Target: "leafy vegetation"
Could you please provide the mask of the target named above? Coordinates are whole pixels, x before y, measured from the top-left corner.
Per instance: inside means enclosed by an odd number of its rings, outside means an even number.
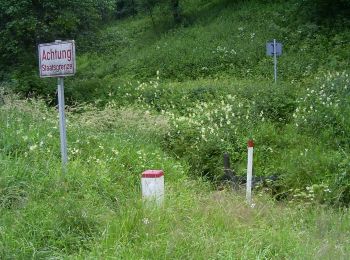
[[[259,257],[274,258],[287,257],[298,258],[329,257],[346,258],[350,255],[348,233],[350,222],[348,210],[338,210],[320,207],[311,200],[313,194],[318,195],[325,187],[314,185],[308,188],[308,193],[294,198],[296,203],[283,203],[272,200],[263,192],[255,192],[254,206],[247,206],[241,193],[227,190],[214,191],[209,183],[193,179],[187,163],[173,158],[164,152],[158,143],[170,128],[166,116],[151,112],[147,113],[137,107],[126,107],[118,109],[111,104],[102,111],[91,106],[84,106],[68,113],[69,163],[66,173],[62,176],[57,131],[57,110],[46,107],[43,101],[19,101],[6,96],[6,105],[1,107],[0,165],[2,170],[0,192],[0,255],[2,259],[21,258],[71,258],[75,259],[96,258],[158,259],[163,258],[254,258]],[[166,174],[166,201],[162,208],[145,208],[140,199],[140,173],[147,168],[163,168]]]
[[[135,0],[66,2],[63,9],[57,8],[63,1],[0,1],[0,59],[1,63],[0,108],[0,259],[51,258],[94,259],[119,258],[125,259],[242,258],[349,258],[350,148],[350,123],[349,28],[349,1],[236,1],[214,0],[148,1]],[[78,70],[76,76],[65,79],[69,164],[63,174],[61,168],[54,79],[40,79],[34,67],[36,43],[43,41],[52,41],[57,38],[77,38]],[[246,168],[246,141],[254,139],[254,176],[271,178],[254,186],[253,205],[246,205],[241,189],[233,191],[231,185],[223,182],[223,153],[229,153],[233,173],[244,179]],[[166,200],[162,208],[149,208],[141,204],[140,175],[146,169],[164,169],[166,182]],[[265,55],[265,43],[274,38],[283,43],[283,54],[278,60],[278,84],[273,84],[273,60]],[[335,15],[324,15],[327,9]]]
[[[101,21],[108,18],[111,11],[111,4],[114,2],[110,0],[98,1],[87,1],[83,2],[79,1],[10,1],[0,1],[0,18],[2,22],[0,29],[0,46],[1,69],[7,68],[5,66],[22,64],[24,66],[34,64],[30,60],[35,60],[35,49],[37,44],[47,41],[52,41],[62,38],[75,38],[79,32],[88,32],[97,27]]]

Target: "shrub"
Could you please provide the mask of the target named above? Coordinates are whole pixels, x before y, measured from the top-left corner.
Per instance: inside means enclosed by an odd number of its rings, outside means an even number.
[[[350,79],[348,72],[344,72],[340,73],[336,72],[329,72],[317,78],[314,84],[307,88],[304,94],[297,102],[298,105],[293,115],[295,119],[295,123],[299,130],[300,131],[304,131],[312,135],[322,135],[321,139],[331,144],[343,147],[349,147],[350,137]]]
[[[281,83],[277,85],[275,84],[250,84],[240,89],[240,95],[245,97],[251,101],[254,104],[252,113],[257,117],[263,117],[268,120],[278,123],[287,123],[292,120],[292,116],[296,106],[296,94],[295,87],[285,83],[281,84]]]
[[[247,134],[249,125],[251,125],[250,113],[251,109],[248,103],[240,99],[236,96],[229,95],[226,97],[222,97],[214,101],[197,101],[193,107],[187,108],[185,115],[179,115],[169,112],[168,114],[171,119],[170,123],[172,128],[167,137],[167,145],[170,150],[174,151],[177,155],[182,156],[188,160],[192,166],[192,171],[198,175],[203,175],[213,180],[218,179],[222,173],[222,156],[225,151],[230,151],[234,162],[240,159],[241,137]]]

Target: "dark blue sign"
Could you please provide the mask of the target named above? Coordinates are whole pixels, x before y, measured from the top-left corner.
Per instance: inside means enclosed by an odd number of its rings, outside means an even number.
[[[277,42],[273,43],[275,42],[268,42],[266,45],[266,55],[270,56],[274,56],[276,52],[277,57],[278,56],[282,55],[282,43]]]

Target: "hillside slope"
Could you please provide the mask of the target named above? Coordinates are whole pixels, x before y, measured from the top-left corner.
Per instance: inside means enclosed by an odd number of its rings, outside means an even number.
[[[34,101],[28,102],[6,97],[6,105],[0,108],[0,150],[0,259],[44,259],[48,258],[71,259],[158,259],[167,258],[176,259],[193,258],[197,259],[216,258],[222,259],[235,258],[331,258],[347,259],[350,254],[348,245],[350,222],[348,211],[322,207],[310,201],[289,203],[277,202],[268,197],[264,191],[254,191],[254,206],[247,205],[243,194],[229,190],[214,191],[210,184],[191,178],[192,173],[184,161],[173,158],[163,151],[159,143],[169,126],[165,117],[133,108],[117,109],[111,106],[101,111],[90,106],[80,107],[79,113],[68,113],[68,132],[69,164],[66,172],[62,176],[59,148],[59,134],[57,128],[57,111],[47,108],[43,102]],[[165,205],[160,208],[145,207],[141,201],[140,174],[144,169],[163,169],[165,173]]]
[[[308,13],[310,7],[299,1],[251,1],[197,0],[193,1],[182,1],[183,23],[176,26],[162,8],[154,9],[153,20],[147,15],[141,14],[108,24],[99,33],[77,38],[78,70],[76,77],[67,78],[65,83],[67,104],[74,106],[86,102],[102,108],[110,104],[117,108],[132,106],[143,110],[155,112],[167,117],[170,127],[160,142],[166,151],[188,161],[193,175],[204,177],[216,183],[222,183],[222,157],[225,152],[230,153],[233,171],[238,175],[245,175],[245,153],[247,139],[256,140],[256,155],[255,174],[259,176],[272,176],[279,179],[279,183],[272,190],[278,198],[290,197],[314,185],[321,185],[318,201],[345,204],[350,202],[349,146],[350,134],[349,39],[350,35],[347,16],[324,17],[324,21],[320,22]],[[26,90],[28,83],[42,93],[52,106],[53,102],[55,80],[40,79],[36,76],[29,79],[23,74],[13,83]],[[278,84],[273,84],[273,60],[265,54],[265,43],[274,38],[283,43],[283,54],[278,60]],[[333,190],[333,195],[323,192],[329,188]]]
[[[162,9],[154,10],[155,24],[152,24],[150,17],[141,15],[116,22],[101,30],[99,34],[88,42],[82,43],[89,51],[79,56],[78,63],[79,71],[76,77],[67,81],[67,95],[71,101],[93,102],[100,107],[111,101],[116,107],[134,105],[169,116],[171,128],[162,145],[168,151],[187,160],[194,175],[203,176],[215,182],[220,182],[222,177],[222,156],[225,151],[231,154],[232,166],[237,175],[245,175],[245,157],[246,141],[252,137],[257,143],[255,173],[259,176],[273,176],[281,179],[274,192],[280,197],[290,197],[314,185],[321,185],[318,200],[347,204],[350,200],[349,171],[349,116],[350,111],[349,76],[350,33],[347,20],[334,17],[333,23],[319,22],[309,15],[307,7],[299,1],[212,1],[183,1],[184,23],[175,28],[169,17],[163,15]],[[283,54],[278,59],[278,84],[273,84],[273,58],[266,56],[265,43],[274,38],[283,43]],[[330,195],[323,191],[329,188],[336,192]]]
[[[209,259],[294,258],[298,259],[323,258],[349,259],[350,199],[350,120],[349,21],[344,16],[317,21],[301,8],[311,1],[266,1],[182,0],[183,24],[175,26],[161,8],[154,10],[154,25],[149,16],[143,14],[110,23],[98,32],[77,39],[78,75],[65,79],[69,163],[65,173],[61,168],[57,114],[55,106],[55,79],[39,79],[36,71],[19,72],[0,87],[0,258],[5,259]],[[247,142],[250,138],[254,140],[254,176],[270,179],[254,187],[252,204],[245,203],[244,188],[232,190],[232,176],[223,176],[223,153],[230,154],[232,173],[245,179],[247,160]],[[141,200],[140,174],[146,169],[163,169],[165,173],[165,204],[159,208],[146,208]],[[273,59],[265,56],[265,43],[274,38],[283,43],[283,54],[278,61],[279,74],[278,84],[273,84]],[[43,98],[24,100],[8,92],[8,88],[14,88],[30,95],[35,92]]]
[[[240,1],[236,2],[228,1],[203,1],[183,1],[185,21],[182,27],[173,27],[167,16],[163,17],[161,12],[155,13],[156,23],[154,28],[149,17],[145,16],[118,21],[102,30],[96,38],[83,42],[84,48],[88,47],[90,51],[79,58],[79,66],[78,78],[74,83],[74,88],[92,88],[92,84],[99,88],[104,88],[108,86],[112,89],[122,81],[147,81],[155,77],[158,70],[162,79],[166,81],[185,81],[189,80],[231,78],[236,79],[273,80],[273,61],[271,57],[266,57],[265,43],[275,38],[283,44],[283,54],[278,60],[278,78],[283,82],[293,82],[307,79],[322,71],[335,70],[343,70],[349,67],[349,27],[335,24],[331,27],[317,24],[308,18],[307,14],[301,12],[302,4],[298,1]]]

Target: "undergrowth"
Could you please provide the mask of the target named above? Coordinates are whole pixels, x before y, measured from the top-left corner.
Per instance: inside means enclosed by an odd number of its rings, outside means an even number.
[[[54,79],[42,80],[31,70],[15,70],[0,86],[0,259],[52,258],[93,259],[133,259],[192,258],[196,259],[265,258],[349,258],[349,252],[350,154],[349,44],[349,33],[346,19],[335,21],[334,28],[308,17],[301,1],[197,1],[183,1],[183,23],[175,28],[164,16],[155,21],[155,25],[143,14],[106,25],[98,34],[77,40],[78,70],[76,77],[66,79],[68,147],[69,165],[64,173],[61,168]],[[254,187],[254,205],[246,205],[240,190],[233,192],[230,187],[223,185],[223,153],[229,152],[233,173],[244,177],[246,169],[246,141],[254,139],[254,175],[261,177],[272,177],[277,180]],[[140,174],[146,169],[164,169],[166,182],[166,201],[162,208],[145,208],[140,199]],[[265,56],[265,43],[274,38],[283,43],[283,54],[278,61],[279,83],[272,84],[273,59]],[[13,90],[22,94],[26,100],[12,94]]]
[[[5,104],[1,108],[0,166],[2,170],[0,192],[0,255],[2,259],[54,258],[83,259],[110,259],[211,258],[320,258],[336,257],[344,260],[350,255],[348,233],[350,221],[347,209],[340,210],[319,206],[299,197],[299,203],[289,205],[271,200],[264,191],[254,193],[254,204],[247,206],[243,194],[226,189],[214,191],[212,186],[203,180],[191,178],[192,170],[185,161],[175,159],[163,151],[159,143],[171,127],[170,118],[139,107],[131,106],[122,109],[110,106],[101,111],[89,105],[74,108],[75,112],[68,112],[68,134],[69,162],[66,172],[62,174],[58,142],[57,111],[36,100],[22,101],[5,96]],[[164,169],[166,186],[165,204],[159,208],[142,206],[140,186],[140,173],[146,169]],[[306,189],[317,196],[326,187],[314,185]]]

